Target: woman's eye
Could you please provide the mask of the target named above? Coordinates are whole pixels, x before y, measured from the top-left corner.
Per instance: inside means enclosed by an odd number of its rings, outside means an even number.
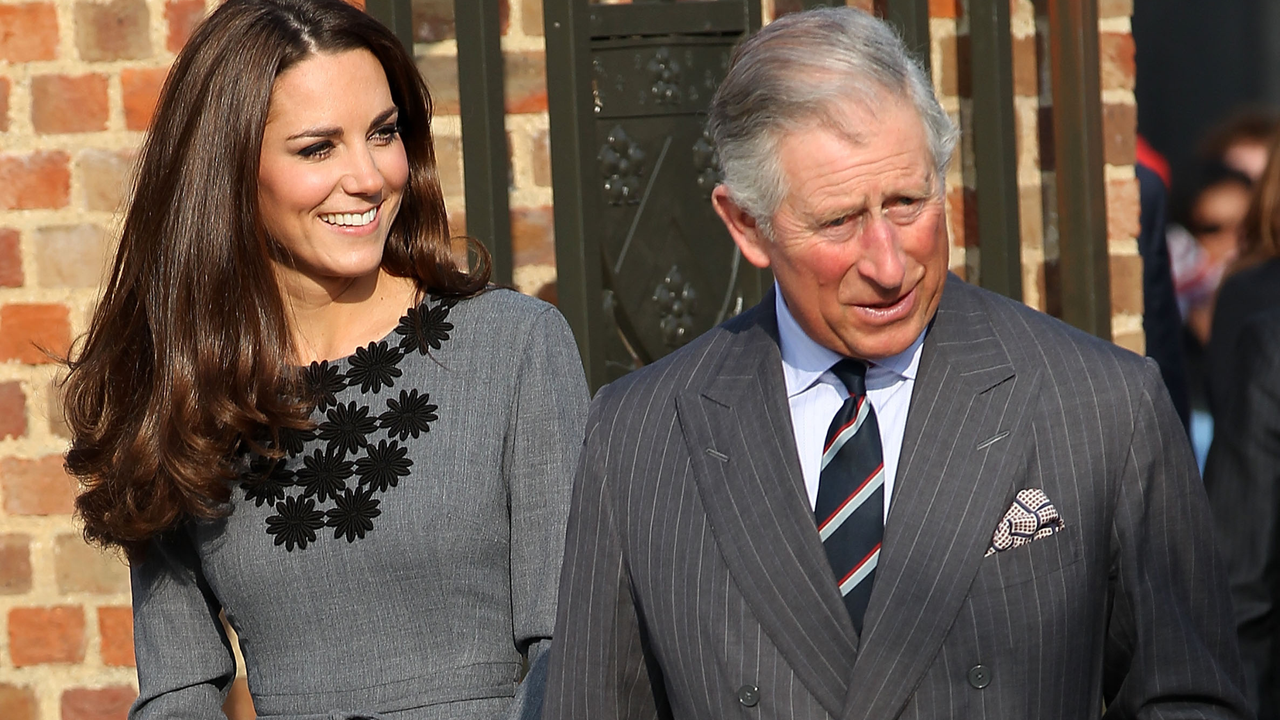
[[[398,124],[389,124],[376,129],[373,135],[374,140],[382,144],[387,144],[393,141],[400,131]]]
[[[298,151],[298,155],[304,158],[311,159],[315,159],[323,157],[333,148],[333,144],[329,141],[323,141],[305,147]]]

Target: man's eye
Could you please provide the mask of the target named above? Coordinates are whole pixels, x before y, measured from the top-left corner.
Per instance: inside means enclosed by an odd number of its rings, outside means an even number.
[[[305,147],[297,152],[301,157],[311,159],[324,157],[333,148],[333,144],[329,141],[322,141]]]
[[[824,227],[833,228],[840,227],[844,225],[848,222],[849,218],[848,216],[843,216],[824,223]]]

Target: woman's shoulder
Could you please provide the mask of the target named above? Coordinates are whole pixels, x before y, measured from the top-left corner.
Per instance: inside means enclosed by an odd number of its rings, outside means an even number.
[[[493,287],[477,295],[468,298],[445,302],[450,303],[449,314],[456,324],[482,329],[494,335],[496,340],[506,343],[517,343],[537,328],[542,328],[549,324],[567,328],[567,323],[554,305],[511,289],[502,287]]]

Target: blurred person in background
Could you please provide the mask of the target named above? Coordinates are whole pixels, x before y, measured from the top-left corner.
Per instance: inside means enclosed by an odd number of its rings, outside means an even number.
[[[1240,242],[1238,254],[1221,286],[1216,303],[1207,355],[1206,374],[1210,405],[1215,421],[1219,421],[1232,413],[1236,389],[1241,380],[1238,376],[1238,347],[1241,329],[1252,316],[1264,310],[1280,307],[1280,152],[1280,137],[1271,148],[1270,160],[1253,194],[1240,230]]]
[[[1220,545],[1227,563],[1241,654],[1245,670],[1247,699],[1260,720],[1280,719],[1280,615],[1276,612],[1280,597],[1280,305],[1251,314],[1239,327],[1235,347],[1235,366],[1230,387],[1232,412],[1218,416],[1216,433],[1206,468],[1206,487]],[[1267,174],[1277,168],[1274,154]],[[1274,253],[1269,263],[1279,269]],[[1273,287],[1280,275],[1272,271]]]

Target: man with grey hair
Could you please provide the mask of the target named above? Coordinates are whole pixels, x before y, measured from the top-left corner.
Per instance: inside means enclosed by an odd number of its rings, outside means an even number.
[[[944,179],[957,133],[897,36],[882,21],[843,7],[784,16],[741,45],[712,104],[709,123],[723,163],[724,183],[713,192],[713,205],[747,261],[772,270],[777,286],[764,301],[672,355],[601,390],[593,403],[574,493],[544,712],[548,718],[922,718],[1247,717],[1226,589],[1206,504],[1184,434],[1153,363],[949,275]]]

